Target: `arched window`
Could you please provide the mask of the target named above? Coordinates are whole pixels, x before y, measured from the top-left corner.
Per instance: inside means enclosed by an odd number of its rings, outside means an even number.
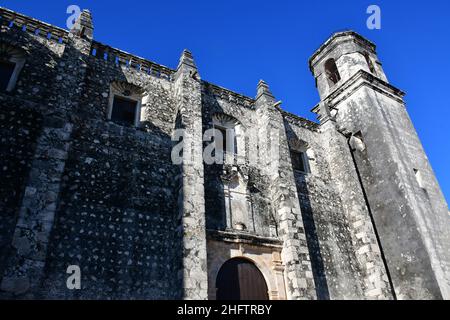
[[[325,62],[325,71],[328,81],[331,87],[332,86],[334,85],[341,80],[341,78],[336,64],[334,59],[332,58],[331,58]]]
[[[256,265],[247,259],[239,258],[236,258],[229,260],[221,267],[216,280],[216,287],[217,291],[216,296],[217,300],[269,300],[268,287],[263,275]]]
[[[237,158],[238,150],[238,145],[242,141],[239,141],[240,133],[241,129],[239,121],[233,117],[226,114],[221,113],[217,113],[213,115],[213,128],[218,131],[215,133],[216,150],[223,154],[225,163],[229,164],[234,162]]]
[[[7,43],[0,43],[0,92],[11,92],[14,88],[18,78],[19,74],[25,63],[25,52],[21,49],[13,46]]]

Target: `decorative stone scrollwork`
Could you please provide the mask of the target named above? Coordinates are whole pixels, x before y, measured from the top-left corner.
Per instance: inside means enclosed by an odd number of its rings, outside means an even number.
[[[299,139],[295,137],[291,137],[288,142],[289,143],[289,147],[293,150],[300,152],[307,151],[305,150],[309,149],[309,144],[305,141]]]
[[[221,177],[224,182],[230,183],[237,180],[237,179],[241,178],[244,183],[247,184],[248,180],[248,176],[246,173],[246,168],[242,166],[230,165],[225,164],[227,165],[224,165],[223,170]]]
[[[10,61],[13,59],[25,59],[26,57],[26,51],[21,48],[14,46],[7,42],[0,42],[0,60],[6,61]]]
[[[119,93],[123,95],[128,97],[131,96],[141,96],[145,95],[146,91],[142,88],[131,83],[120,81],[115,81],[111,83],[111,89],[116,92],[114,93]]]
[[[233,128],[241,124],[240,123],[236,118],[235,118],[229,115],[222,113],[217,113],[213,115],[213,123],[218,126],[220,126],[226,128]]]
[[[131,101],[135,102],[136,108],[134,114],[134,118],[133,125],[136,127],[140,127],[141,115],[141,109],[142,105],[145,105],[146,101],[147,94],[146,90],[134,84],[123,81],[115,81],[110,84],[109,104],[107,114],[108,119],[112,118],[114,103],[115,98],[124,98]]]

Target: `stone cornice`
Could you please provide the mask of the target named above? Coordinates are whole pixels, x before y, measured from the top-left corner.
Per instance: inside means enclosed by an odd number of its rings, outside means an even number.
[[[0,24],[2,27],[5,26],[10,29],[15,28],[20,30],[31,33],[35,35],[62,43],[66,43],[68,38],[69,32],[66,30],[49,24],[27,16],[10,10],[0,6]]]
[[[239,105],[252,109],[254,108],[255,100],[251,98],[235,92],[230,90],[208,82],[203,80],[202,82],[205,90],[210,92],[221,99],[231,102],[234,102]]]
[[[115,63],[117,65],[123,65],[151,75],[153,75],[171,80],[173,76],[176,71],[170,68],[165,66],[116,48],[103,44],[97,41],[93,41],[92,46],[91,55],[94,55],[95,51],[95,57],[106,61]]]
[[[264,237],[259,236],[246,232],[237,232],[235,229],[231,232],[227,231],[207,230],[207,235],[208,239],[221,241],[233,243],[242,243],[252,245],[271,247],[275,247],[279,248],[282,247],[283,243],[280,239]]]
[[[338,88],[327,96],[323,101],[323,102],[328,104],[330,108],[336,108],[342,101],[346,99],[354,93],[360,88],[364,86],[368,87],[395,100],[400,103],[404,104],[403,98],[405,93],[401,90],[367,72],[363,70],[359,70],[359,71]],[[310,111],[317,114],[319,111],[319,103]]]
[[[317,131],[320,125],[317,123],[307,119],[291,113],[281,109],[279,109],[281,112],[285,120],[290,123],[307,129]]]
[[[336,43],[332,46],[331,45],[332,43],[337,41],[340,38],[347,36],[351,36],[354,38],[350,38],[343,42],[353,41],[354,42],[358,42],[364,46],[368,48],[374,53],[376,52],[376,45],[356,32],[349,30],[350,31],[337,32],[332,35],[325,43],[321,45],[319,49],[315,51],[315,53],[310,57],[309,62],[310,70],[312,71],[314,67],[321,59],[316,59],[321,55],[326,56],[330,52],[334,50],[334,49],[340,44]]]

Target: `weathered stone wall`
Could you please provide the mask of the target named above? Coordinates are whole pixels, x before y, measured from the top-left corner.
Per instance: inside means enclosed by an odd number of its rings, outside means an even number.
[[[237,152],[236,167],[240,174],[245,176],[247,183],[245,187],[250,205],[246,222],[247,229],[254,234],[268,237],[277,236],[271,227],[276,227],[276,223],[270,202],[266,176],[262,173],[261,164],[250,160],[250,145],[258,146],[259,142],[257,134],[257,117],[254,107],[254,100],[234,93],[225,89],[204,82],[202,95],[203,105],[202,115],[204,131],[213,128],[213,118],[215,114],[223,114],[234,118],[243,128],[244,134],[240,137],[241,141],[237,142]],[[227,204],[224,195],[224,172],[231,170],[232,164],[221,164],[205,165],[205,200],[207,216],[207,228],[213,230],[224,230],[227,226],[225,213]],[[206,141],[205,146],[211,143]]]
[[[176,216],[176,189],[175,178],[178,168],[170,164],[171,141],[112,124],[91,121],[79,124],[75,127],[64,174],[57,216],[53,230],[50,248],[46,263],[45,287],[52,288],[47,297],[56,298],[124,299],[153,299],[176,298],[178,293],[172,274],[177,271],[177,258],[173,248],[178,220]],[[83,289],[78,293],[62,290],[66,277],[65,271],[68,265],[80,265],[83,276]]]
[[[355,153],[357,161],[374,215],[375,220],[391,272],[398,297],[404,299],[432,299],[441,298],[448,290],[447,272],[449,257],[445,247],[449,244],[448,234],[449,218],[442,195],[417,136],[413,130],[404,106],[393,99],[367,89],[361,89],[351,99],[341,106],[338,119],[342,126],[353,132],[360,132],[366,148]],[[421,187],[415,176],[414,169],[419,170],[424,176],[425,185]]]
[[[42,115],[31,107],[27,108],[13,99],[1,95],[0,100],[1,107],[0,112],[0,148],[1,152],[0,163],[1,176],[0,189],[0,273],[2,276],[11,248],[11,244],[14,231],[17,221],[18,211],[24,192],[24,187],[30,171],[31,164],[35,150],[35,146],[39,133],[42,128]]]
[[[312,130],[304,125],[304,120],[286,114],[285,124],[290,145],[294,145],[299,141],[307,145],[307,152],[309,160],[310,171],[306,174],[295,171],[296,183],[311,260],[318,299],[360,299],[364,297],[361,280],[361,271],[357,261],[355,248],[349,240],[351,236],[350,226],[343,212],[342,200],[331,177],[330,168],[327,158],[328,149],[324,148],[322,138],[318,126]]]
[[[52,112],[54,107],[50,101],[51,87],[56,78],[56,65],[63,52],[65,45],[25,33],[15,27],[9,31],[2,29],[0,33],[0,42],[4,47],[14,48],[26,56],[26,61],[16,85],[16,94],[1,94],[0,99],[1,107],[0,111],[1,133],[0,137],[2,178],[0,182],[1,190],[0,211],[5,214],[0,223],[4,223],[4,232],[0,232],[2,238],[12,231],[10,223],[14,223],[12,229],[14,229],[18,212],[17,212],[24,190],[24,185],[27,180],[35,150],[38,137],[42,131],[44,114]],[[2,243],[1,250],[11,243]],[[4,259],[0,259],[4,263]]]
[[[2,208],[7,216],[2,221],[2,288],[2,296],[34,298],[171,299],[181,297],[182,285],[173,274],[178,272],[182,258],[179,252],[182,239],[178,237],[177,199],[179,168],[173,165],[170,158],[172,147],[171,135],[175,115],[171,80],[134,70],[130,67],[115,64],[92,56],[88,41],[73,37],[60,44],[15,28],[2,30],[2,43],[7,41],[14,46],[21,46],[27,54],[26,63],[11,97],[2,95],[2,155],[9,149],[11,158],[4,158],[5,175],[2,179],[2,198]],[[106,116],[109,99],[110,85],[112,81],[124,81],[143,88],[149,93],[143,106],[141,128],[123,127],[107,121]],[[82,291],[71,291],[66,288],[67,270],[68,265],[79,265],[82,273]],[[14,184],[6,182],[13,178]],[[8,166],[12,174],[6,173]]]
[[[50,185],[57,182],[58,171],[62,169],[59,158],[61,145],[56,146],[59,138],[52,140],[54,133],[64,138],[65,132],[51,129],[58,126],[56,102],[57,98],[52,91],[52,86],[56,81],[59,60],[65,47],[65,43],[58,43],[53,39],[47,39],[41,36],[22,31],[16,26],[9,28],[2,26],[0,36],[3,54],[10,55],[26,59],[13,93],[2,93],[1,97],[2,129],[2,161],[6,161],[0,178],[3,194],[2,205],[5,215],[1,226],[10,229],[2,231],[2,251],[0,282],[0,296],[8,297],[13,293],[24,293],[30,288],[33,276],[38,279],[45,253],[45,242],[47,229],[43,219],[51,210],[54,200]],[[38,188],[42,193],[42,200],[37,194]],[[13,170],[9,175],[7,168]],[[43,148],[45,144],[48,148]]]
[[[86,81],[86,90],[83,95],[80,109],[77,115],[86,119],[105,119],[110,99],[110,91],[111,83],[116,82],[130,83],[143,90],[143,103],[141,111],[141,118],[140,129],[146,132],[164,137],[170,137],[174,128],[174,124],[176,112],[176,108],[173,95],[173,82],[168,79],[155,76],[131,67],[117,65],[111,61],[106,61],[95,56],[90,56],[88,62],[88,67]]]

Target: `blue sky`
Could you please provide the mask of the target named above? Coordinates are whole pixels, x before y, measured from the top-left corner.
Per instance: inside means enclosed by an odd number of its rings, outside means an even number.
[[[353,29],[376,43],[378,47],[378,53],[391,84],[405,91],[407,107],[446,197],[450,201],[450,130],[448,122],[450,115],[450,99],[446,96],[450,89],[450,0],[438,0],[422,2],[401,0],[391,1],[332,1],[328,0],[312,1],[255,1],[251,0],[179,1],[168,0],[160,1],[112,0],[108,1],[52,0],[29,1],[1,0],[0,5],[62,27],[69,15],[65,12],[68,6],[74,4],[91,10],[94,20],[94,37],[99,41],[168,66],[175,68],[182,50],[187,47],[194,54],[201,78],[249,96],[255,96],[257,81],[262,78],[269,84],[277,99],[283,100],[283,107],[289,111],[314,120],[314,115],[309,111],[319,100],[308,65],[308,58],[332,32],[345,29]],[[382,30],[369,30],[366,26],[366,8],[372,4],[380,6],[382,13]]]

